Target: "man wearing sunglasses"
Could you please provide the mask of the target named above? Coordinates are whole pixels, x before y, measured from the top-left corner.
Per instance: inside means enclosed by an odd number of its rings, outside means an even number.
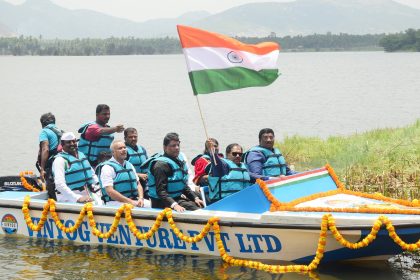
[[[100,189],[98,185],[98,179],[93,170],[86,156],[77,150],[77,141],[75,136],[71,131],[63,134],[61,138],[62,152],[56,155],[52,167],[58,202],[71,202],[84,203],[93,201],[97,204],[101,204],[100,193]]]
[[[203,201],[192,191],[188,185],[188,168],[183,156],[180,153],[180,141],[177,133],[169,133],[164,137],[163,145],[164,153],[153,157],[149,162],[146,162],[148,170],[148,177],[149,195],[153,208],[164,208],[169,207],[178,212],[183,212],[186,210],[196,210],[204,206]]]
[[[259,145],[252,148],[244,154],[244,160],[246,164],[251,177],[253,180],[260,179],[264,180],[268,180],[272,178],[286,176],[291,175],[297,173],[290,169],[287,165],[284,157],[279,149],[274,147],[275,139],[274,131],[270,128],[263,128],[259,133]]]
[[[241,162],[243,151],[241,146],[236,143],[226,146],[226,158],[215,157],[211,157],[211,168],[208,179],[209,181],[209,195],[211,203],[213,203],[219,200],[243,189],[251,185],[251,179],[249,173],[246,168],[245,164]],[[209,150],[215,150],[215,154],[218,154],[218,149],[215,149],[216,144],[210,139],[205,143]]]

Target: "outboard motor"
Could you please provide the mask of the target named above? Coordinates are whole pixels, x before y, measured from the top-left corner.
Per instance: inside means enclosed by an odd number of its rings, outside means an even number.
[[[20,176],[0,176],[0,192],[7,191],[28,191],[23,185],[20,179]],[[40,190],[42,190],[42,186],[38,183],[38,178],[34,175],[25,175],[25,178],[29,184]]]

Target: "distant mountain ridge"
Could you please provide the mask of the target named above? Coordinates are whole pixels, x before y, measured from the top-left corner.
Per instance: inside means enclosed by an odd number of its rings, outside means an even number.
[[[11,32],[10,28],[0,22],[0,37],[9,37],[14,35],[12,31]]]
[[[399,32],[411,28],[420,28],[420,10],[416,9],[388,0],[298,0],[286,3],[271,2],[247,4],[232,8],[216,14],[211,14],[203,11],[188,13],[177,18],[157,19],[141,22],[136,22],[103,14],[98,12],[87,10],[71,10],[58,6],[48,0],[28,0],[20,5],[13,5],[0,0],[0,37],[2,33],[10,34],[11,29],[16,35],[35,36],[41,35],[45,38],[60,38],[64,39],[81,38],[87,38],[126,37],[130,36],[143,38],[176,36],[176,25],[181,24],[194,26],[234,36],[267,36],[273,32],[279,36],[293,35],[324,34],[328,32],[358,34]]]

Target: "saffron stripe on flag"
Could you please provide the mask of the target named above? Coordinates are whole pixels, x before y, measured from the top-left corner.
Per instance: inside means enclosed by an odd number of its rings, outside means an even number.
[[[204,94],[221,91],[231,90],[240,88],[260,86],[266,86],[274,82],[279,75],[277,69],[267,69],[256,71],[240,67],[211,70],[205,70],[189,72],[190,81],[195,95],[200,94]]]
[[[234,50],[240,50],[262,55],[269,53],[275,50],[279,50],[279,44],[272,42],[265,42],[255,45],[251,45],[245,44],[227,36],[190,27],[178,25],[178,33],[180,38],[181,44],[183,48],[206,47],[219,47],[228,48]]]

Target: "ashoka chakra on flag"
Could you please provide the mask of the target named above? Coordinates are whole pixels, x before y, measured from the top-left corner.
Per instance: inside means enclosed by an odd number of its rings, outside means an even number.
[[[181,43],[186,60],[192,87],[195,95],[221,91],[231,90],[248,87],[261,86],[266,86],[274,82],[279,75],[277,67],[277,62],[279,51],[279,44],[272,42],[266,42],[254,45],[245,44],[234,39],[223,35],[185,26],[177,26]]]

